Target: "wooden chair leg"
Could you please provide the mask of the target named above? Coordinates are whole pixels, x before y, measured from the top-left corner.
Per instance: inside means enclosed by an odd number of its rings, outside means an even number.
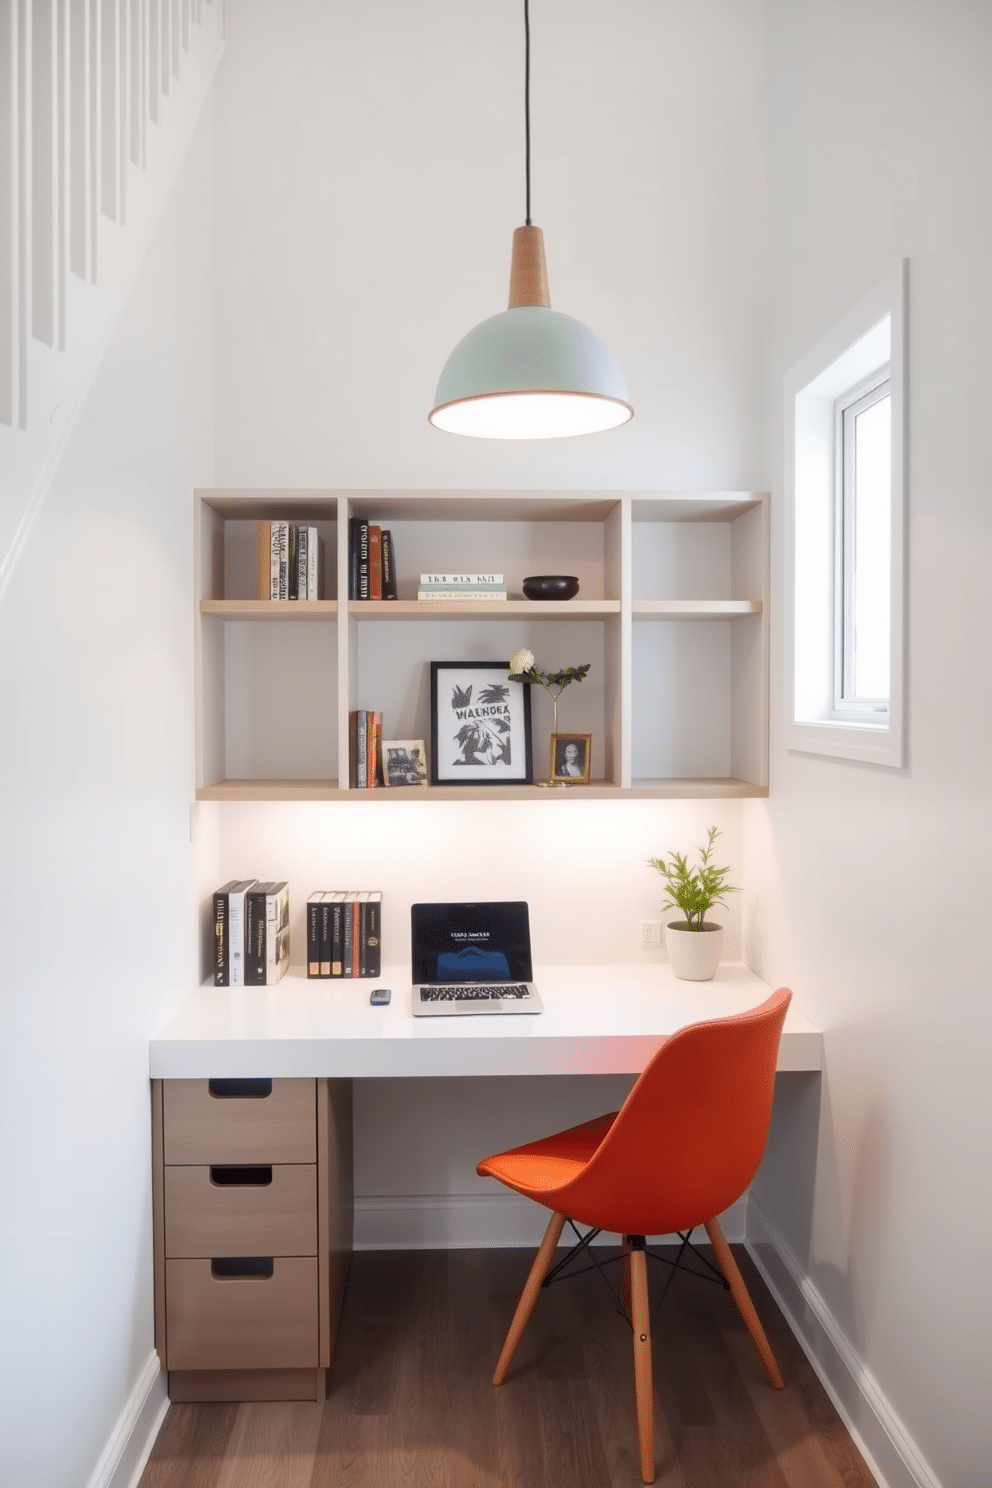
[[[649,1301],[646,1256],[643,1248],[634,1248],[629,1251],[631,1283],[631,1319],[633,1328],[634,1377],[640,1463],[642,1479],[647,1484],[653,1483],[655,1476],[652,1368]]]
[[[623,1253],[621,1263],[621,1301],[623,1309],[629,1320],[631,1316],[631,1277],[630,1262],[631,1248],[629,1238],[625,1234],[622,1238],[622,1245]]]
[[[566,1216],[555,1212],[552,1216],[522,1292],[493,1375],[493,1385],[499,1385],[504,1381],[541,1289],[542,1283],[551,1265],[565,1221]]]
[[[705,1228],[731,1292],[766,1372],[771,1385],[776,1389],[782,1389],[784,1384],[780,1371],[738,1267],[717,1219],[705,1221]]]

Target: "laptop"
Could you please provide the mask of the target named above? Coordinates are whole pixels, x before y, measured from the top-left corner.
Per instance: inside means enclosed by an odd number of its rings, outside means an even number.
[[[427,1016],[535,1014],[543,1011],[543,1003],[533,983],[528,908],[524,900],[471,903],[413,904],[411,908],[413,1015]]]

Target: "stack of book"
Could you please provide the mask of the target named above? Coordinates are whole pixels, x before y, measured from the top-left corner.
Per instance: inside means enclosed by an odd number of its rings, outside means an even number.
[[[381,747],[382,713],[370,710],[352,710],[349,714],[349,783],[352,788],[374,788],[383,785],[384,781],[381,762]]]
[[[381,891],[316,891],[309,896],[307,908],[307,973],[312,978],[343,977],[378,977],[381,972]]]
[[[323,587],[323,542],[316,527],[282,521],[258,522],[257,554],[258,598],[266,600],[318,600]]]
[[[391,532],[362,518],[350,518],[349,523],[349,600],[397,600],[395,558]]]
[[[481,601],[499,601],[508,599],[503,574],[485,574],[421,574],[417,597],[421,601],[445,601],[458,600]]]
[[[218,986],[275,985],[286,974],[289,962],[289,905],[288,882],[248,880],[231,880],[213,894],[214,959],[214,984]]]

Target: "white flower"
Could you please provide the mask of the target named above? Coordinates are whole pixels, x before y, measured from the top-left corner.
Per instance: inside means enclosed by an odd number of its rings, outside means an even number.
[[[514,674],[522,673],[532,669],[535,664],[535,656],[528,648],[520,648],[512,656],[509,664],[510,672]]]

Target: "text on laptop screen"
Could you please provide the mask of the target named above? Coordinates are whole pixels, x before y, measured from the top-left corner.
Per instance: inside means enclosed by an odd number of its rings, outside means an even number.
[[[528,908],[523,900],[484,903],[414,904],[411,908],[412,956],[412,977],[414,984],[463,982],[474,983],[508,980],[529,982],[532,978]]]

